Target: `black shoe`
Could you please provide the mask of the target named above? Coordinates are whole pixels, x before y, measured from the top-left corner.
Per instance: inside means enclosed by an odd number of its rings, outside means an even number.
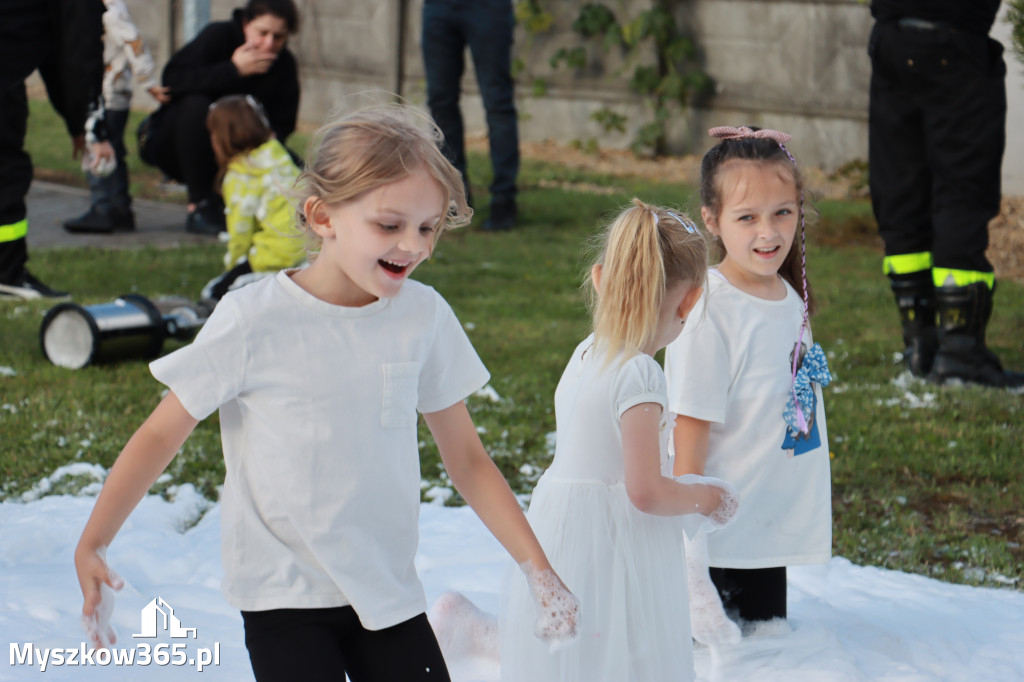
[[[480,228],[484,231],[508,231],[515,227],[518,215],[517,206],[514,200],[504,200],[492,202],[491,207],[490,216]]]
[[[91,206],[87,212],[77,218],[65,221],[63,225],[65,230],[72,233],[111,233],[119,231],[133,231],[135,227],[135,220],[131,211]]]
[[[69,296],[68,292],[54,290],[43,283],[25,269],[21,276],[13,282],[7,283],[0,283],[0,298],[31,300],[46,298],[57,299],[65,298]]]
[[[226,224],[223,212],[209,202],[204,200],[198,203],[195,211],[188,213],[185,228],[187,232],[215,237],[226,230]]]

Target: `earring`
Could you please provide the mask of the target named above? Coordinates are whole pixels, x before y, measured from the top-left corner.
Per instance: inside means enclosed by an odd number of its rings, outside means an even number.
[[[685,325],[686,320],[684,319],[686,318],[680,318],[680,320],[679,320],[681,325]]]

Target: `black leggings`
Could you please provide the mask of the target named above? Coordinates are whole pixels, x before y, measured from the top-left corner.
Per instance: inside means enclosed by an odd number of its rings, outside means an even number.
[[[786,566],[758,569],[709,568],[710,576],[718,591],[726,611],[731,612],[746,621],[764,621],[787,617],[787,581]]]
[[[246,644],[255,677],[260,682],[318,682],[323,681],[344,682],[347,673],[351,682],[451,682],[439,647],[426,615],[422,614],[397,625],[377,631],[365,630],[351,606],[319,609],[285,609],[266,611],[242,611]]]

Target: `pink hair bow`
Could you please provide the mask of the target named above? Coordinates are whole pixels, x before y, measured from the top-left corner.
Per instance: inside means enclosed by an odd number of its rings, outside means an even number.
[[[780,131],[769,129],[763,129],[755,131],[749,127],[745,126],[736,127],[722,126],[712,128],[708,131],[710,136],[722,139],[743,139],[747,138],[764,139],[771,139],[782,145],[791,139],[790,135]]]

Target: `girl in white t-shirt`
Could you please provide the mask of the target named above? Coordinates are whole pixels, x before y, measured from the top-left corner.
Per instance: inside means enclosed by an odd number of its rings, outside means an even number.
[[[576,629],[577,603],[555,574],[503,477],[483,448],[463,399],[487,382],[488,375],[448,304],[431,288],[408,278],[430,255],[442,230],[467,223],[470,215],[459,172],[438,152],[439,133],[416,123],[410,109],[392,108],[352,114],[322,128],[311,162],[299,178],[300,222],[315,242],[309,267],[284,271],[225,295],[192,344],[152,363],[152,374],[171,389],[115,461],[76,549],[75,562],[84,599],[83,620],[93,646],[109,646],[115,639],[108,623],[115,590],[123,583],[106,564],[105,552],[128,515],[178,451],[198,422],[219,408],[226,475],[221,502],[224,594],[242,612],[247,646],[257,680],[272,680],[448,680],[448,672],[425,615],[426,599],[415,569],[420,491],[416,411],[423,413],[452,482],[530,578],[532,600],[542,609],[529,630],[550,643],[571,640]]]
[[[677,414],[673,435],[676,474],[704,474],[725,479],[735,486],[745,503],[732,524],[708,537],[700,536],[687,551],[688,560],[706,558],[714,586],[707,582],[706,568],[690,564],[691,611],[695,638],[711,645],[737,640],[741,631],[721,610],[746,623],[786,619],[786,566],[829,561],[831,550],[831,500],[828,441],[820,388],[831,381],[823,352],[812,340],[808,317],[815,307],[804,269],[803,181],[795,161],[784,145],[790,138],[783,132],[745,128],[713,128],[710,135],[723,139],[704,156],[701,169],[701,217],[720,248],[721,261],[709,271],[707,294],[697,306],[699,321],[691,325],[665,350],[670,409]]]
[[[707,242],[690,221],[673,212],[634,201],[606,231],[603,252],[592,269],[594,333],[576,347],[555,392],[557,435],[555,458],[534,489],[528,517],[553,566],[580,599],[580,638],[573,647],[551,650],[529,636],[528,583],[513,574],[507,582],[500,626],[502,680],[517,682],[619,682],[682,681],[694,679],[691,639],[686,616],[687,594],[680,578],[683,570],[682,537],[685,524],[727,523],[739,503],[728,484],[695,476],[679,481],[671,477],[667,443],[672,421],[668,412],[665,376],[654,355],[679,334],[702,290],[706,275]]]

